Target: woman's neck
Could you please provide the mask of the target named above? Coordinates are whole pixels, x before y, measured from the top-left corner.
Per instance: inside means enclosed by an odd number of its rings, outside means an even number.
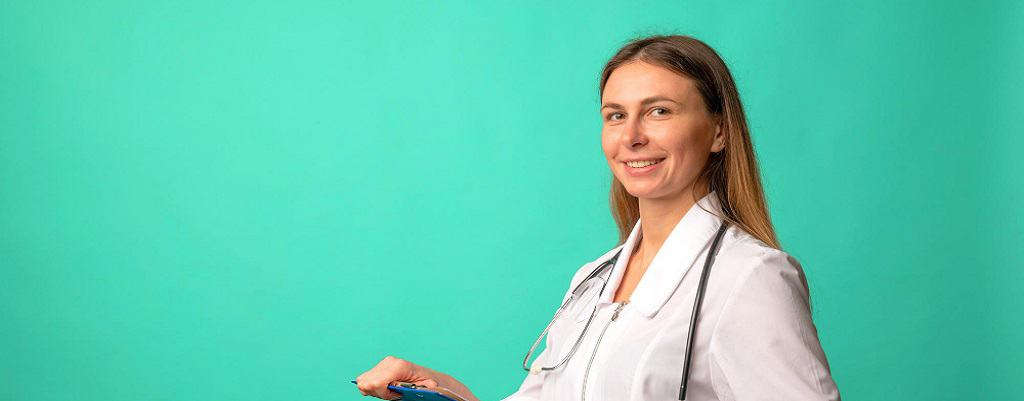
[[[655,199],[643,198],[639,199],[639,207],[641,223],[640,232],[643,239],[640,243],[646,266],[658,251],[669,235],[683,217],[700,197],[695,199],[692,191],[689,187],[673,198],[659,198]],[[706,190],[696,194],[702,197],[706,195]]]

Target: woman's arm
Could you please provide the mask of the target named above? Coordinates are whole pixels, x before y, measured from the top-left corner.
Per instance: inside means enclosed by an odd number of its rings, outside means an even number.
[[[428,375],[435,378],[434,380],[437,382],[437,386],[446,388],[459,395],[469,401],[480,401],[471,391],[468,387],[453,377],[444,373],[425,367],[419,367],[424,369]]]
[[[479,401],[469,388],[450,375],[391,356],[387,356],[372,369],[357,377],[357,385],[362,394],[390,400],[399,398],[400,394],[387,389],[388,384],[395,381],[402,381],[424,386],[428,388],[444,387],[458,394],[469,401]],[[517,391],[503,399],[502,401],[532,401],[539,400],[542,388],[544,373],[539,374],[527,374]],[[592,270],[594,262],[587,262],[574,275],[566,292],[558,305],[562,305],[571,294],[572,289]],[[546,346],[536,357],[536,362],[543,364],[547,361],[548,350],[551,346],[551,339],[548,335],[545,339]]]
[[[392,400],[400,398],[399,394],[386,387],[393,382],[398,381],[411,383],[431,389],[443,387],[452,391],[469,401],[480,401],[477,397],[463,384],[451,376],[411,362],[388,355],[373,368],[356,377],[357,387],[363,395],[371,395],[378,398]]]
[[[812,320],[808,302],[808,292],[801,266],[794,258],[780,250],[770,249],[763,254],[745,277],[740,278],[725,304],[711,337],[710,354],[712,385],[721,400],[790,400],[797,401],[826,400],[839,401],[840,397]]]

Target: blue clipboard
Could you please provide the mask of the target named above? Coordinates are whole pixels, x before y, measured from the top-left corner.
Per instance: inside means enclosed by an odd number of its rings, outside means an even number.
[[[389,385],[387,388],[400,394],[401,394],[401,400],[410,401],[464,401],[464,400],[453,398],[439,392],[431,390],[408,383],[399,383],[399,385]],[[357,383],[354,379],[351,383],[355,384]]]

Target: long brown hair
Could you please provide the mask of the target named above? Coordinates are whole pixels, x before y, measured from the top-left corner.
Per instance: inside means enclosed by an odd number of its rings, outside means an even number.
[[[780,249],[767,207],[757,162],[740,98],[732,76],[724,61],[710,46],[693,37],[680,35],[656,35],[632,40],[620,49],[607,63],[602,71],[599,90],[599,103],[608,79],[616,68],[628,62],[640,61],[672,70],[694,81],[709,112],[721,123],[726,135],[726,143],[722,151],[712,153],[697,181],[707,184],[707,192],[715,191],[724,216],[720,218],[740,228],[773,248]],[[619,245],[625,241],[639,218],[639,205],[636,197],[628,193],[619,180],[613,174],[610,195],[611,210],[619,230]]]

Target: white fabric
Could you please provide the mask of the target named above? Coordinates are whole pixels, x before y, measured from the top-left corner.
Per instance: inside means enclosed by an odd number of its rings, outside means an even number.
[[[711,273],[698,320],[686,400],[768,401],[841,400],[808,308],[808,291],[801,265],[790,254],[770,247],[732,224],[722,239]],[[638,239],[640,222],[636,224],[626,241],[578,270],[571,282],[563,301],[583,278],[622,248],[621,254],[611,272],[606,289],[598,301],[597,314],[574,356],[557,370],[527,375],[519,390],[502,401],[575,401],[678,400],[687,333],[701,268],[721,220],[701,207],[720,215],[720,206],[713,191],[690,209],[671,232],[614,322],[609,322],[617,303],[611,302]],[[576,339],[570,333],[580,331],[590,313],[561,316],[552,326],[543,352],[536,358],[546,366],[554,365],[553,354],[563,355]],[[586,367],[593,356],[589,374]],[[603,337],[595,352],[598,337]]]

